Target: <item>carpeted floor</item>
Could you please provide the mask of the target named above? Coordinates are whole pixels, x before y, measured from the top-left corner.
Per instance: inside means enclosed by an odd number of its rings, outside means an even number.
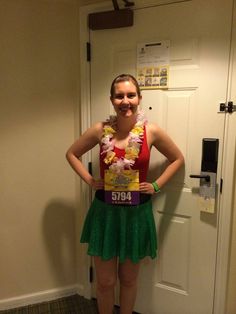
[[[15,309],[0,311],[1,314],[98,314],[96,300],[88,300],[82,297],[77,295],[71,296],[48,302],[44,302],[39,304],[30,305]]]

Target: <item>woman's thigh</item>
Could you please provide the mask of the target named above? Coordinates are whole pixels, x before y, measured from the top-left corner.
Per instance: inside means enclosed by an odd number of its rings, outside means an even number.
[[[117,259],[116,257],[106,261],[102,260],[100,257],[96,256],[94,256],[94,261],[96,273],[96,277],[97,283],[103,286],[113,286],[116,284],[117,278]]]
[[[131,260],[127,259],[126,258],[125,262],[119,264],[118,271],[120,282],[126,284],[132,284],[136,282],[137,280],[138,275],[140,266],[140,263],[133,263]]]

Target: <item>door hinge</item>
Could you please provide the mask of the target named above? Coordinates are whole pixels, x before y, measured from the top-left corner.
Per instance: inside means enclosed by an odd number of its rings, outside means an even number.
[[[89,271],[89,282],[92,283],[93,281],[93,268],[94,267],[90,266]]]
[[[91,46],[90,42],[87,42],[86,45],[87,57],[87,61],[90,62],[91,60]]]
[[[89,162],[88,165],[88,171],[90,174],[91,176],[92,174],[92,162]]]
[[[224,103],[220,103],[219,113],[232,113],[236,111],[236,105],[234,105],[232,101],[229,101],[227,104],[227,105]]]
[[[223,179],[221,177],[220,182],[220,192],[222,195],[223,185]]]

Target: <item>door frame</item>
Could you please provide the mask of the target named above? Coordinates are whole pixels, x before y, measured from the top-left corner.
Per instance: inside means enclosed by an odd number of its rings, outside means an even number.
[[[225,140],[223,154],[223,160],[221,176],[224,181],[222,193],[220,196],[220,210],[218,218],[218,234],[217,245],[216,268],[215,279],[214,304],[213,314],[225,314],[227,294],[228,273],[230,248],[231,230],[231,225],[233,205],[233,184],[235,177],[232,170],[236,167],[235,155],[235,143],[236,126],[229,114],[226,114],[225,135]],[[90,42],[89,30],[87,20],[88,13],[103,11],[112,9],[110,1],[105,2],[83,6],[80,9],[80,68],[80,98],[79,100],[81,117],[80,115],[81,130],[82,134],[90,125],[90,81],[91,77],[90,64],[87,60],[87,56],[86,43]],[[232,80],[233,62],[236,58],[236,52],[234,55],[232,45],[236,42],[236,30],[232,32],[231,41],[231,46],[229,59],[227,99],[236,101],[236,99],[231,99]],[[81,195],[88,196],[83,198],[82,208],[88,208],[91,201],[89,187],[82,181],[81,186],[82,191]],[[79,290],[85,297],[90,298],[92,294],[91,283],[87,281],[78,283],[80,287],[84,288]],[[85,165],[91,160],[91,154],[82,157]],[[91,264],[91,258],[87,257],[86,264],[88,274]],[[233,22],[233,15],[236,16],[236,0],[233,0],[234,4],[234,9],[232,15],[232,24]],[[140,0],[135,0],[136,7],[141,7],[143,2]],[[154,2],[151,0],[147,0],[148,4]],[[176,1],[164,1],[171,3]],[[160,0],[160,4],[164,2],[163,0]],[[234,24],[231,29],[236,28]]]

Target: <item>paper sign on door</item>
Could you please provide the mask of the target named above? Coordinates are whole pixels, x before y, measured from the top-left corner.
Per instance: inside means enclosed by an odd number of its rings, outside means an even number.
[[[168,40],[156,41],[158,42],[146,43],[138,44],[137,49],[137,78],[139,85],[141,89],[159,89],[168,88],[169,75],[170,51],[169,53],[170,47],[170,41]]]

